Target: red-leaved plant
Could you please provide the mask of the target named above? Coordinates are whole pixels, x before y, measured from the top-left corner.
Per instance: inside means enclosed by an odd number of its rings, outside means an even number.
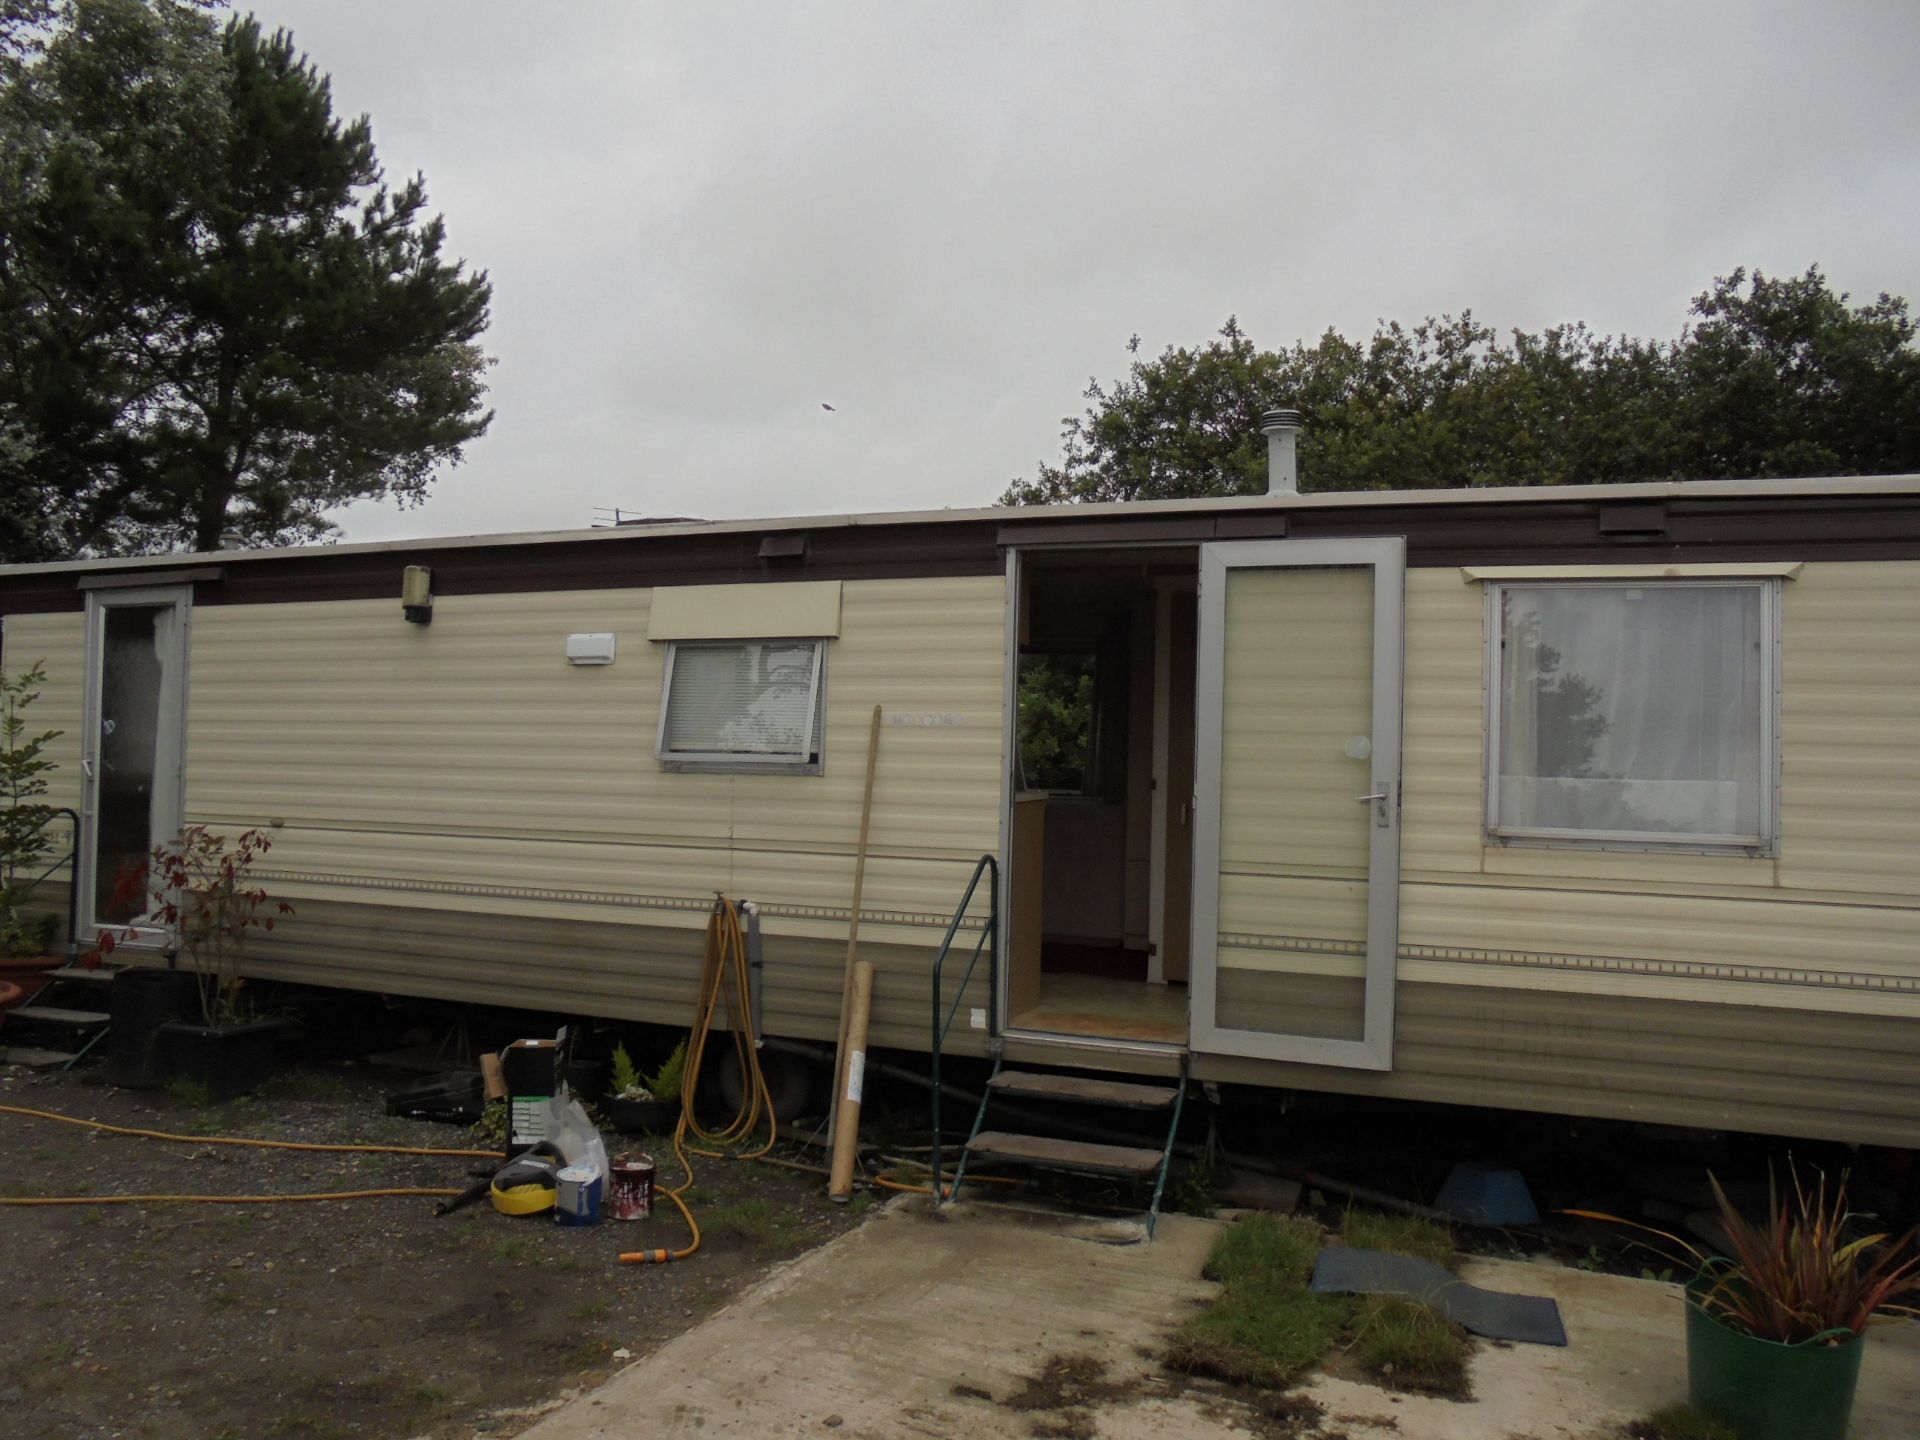
[[[1877,1320],[1920,1314],[1899,1301],[1920,1295],[1920,1226],[1891,1241],[1885,1232],[1848,1237],[1855,1215],[1848,1209],[1845,1174],[1834,1184],[1818,1170],[1812,1183],[1804,1182],[1797,1167],[1790,1167],[1791,1193],[1783,1193],[1770,1173],[1767,1214],[1758,1224],[1742,1216],[1715,1177],[1708,1174],[1731,1255],[1715,1257],[1671,1233],[1597,1212],[1570,1209],[1564,1213],[1628,1226],[1656,1236],[1678,1248],[1686,1263],[1701,1271],[1703,1279],[1691,1296],[1708,1315],[1745,1334],[1783,1344],[1800,1344],[1841,1329],[1857,1335]]]
[[[124,872],[118,879],[116,898],[150,905],[141,920],[173,930],[199,982],[201,1009],[208,1025],[236,1025],[252,1018],[240,970],[248,935],[256,927],[272,931],[276,916],[294,913],[286,901],[274,901],[250,876],[251,865],[271,848],[271,838],[255,828],[242,833],[229,847],[225,836],[211,832],[203,823],[185,826],[178,838],[154,849],[150,863]],[[130,939],[136,932],[131,928],[118,936],[103,930],[98,938],[101,952],[110,954],[118,940]]]

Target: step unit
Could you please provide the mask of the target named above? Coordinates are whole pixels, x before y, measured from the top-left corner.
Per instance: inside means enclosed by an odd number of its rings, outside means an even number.
[[[1146,1224],[1148,1237],[1154,1232],[1184,1101],[1186,1083],[1183,1057],[1179,1082],[1173,1085],[1114,1080],[1097,1075],[1004,1069],[998,1060],[987,1083],[969,1140],[964,1147],[948,1197],[959,1194],[969,1163],[976,1161],[1153,1182]],[[987,1115],[998,1101],[1028,1113],[1059,1107],[1062,1128],[1073,1128],[1067,1114],[1076,1107],[1166,1115],[1165,1141],[1159,1148],[1047,1137],[986,1128]]]
[[[117,967],[88,968],[71,964],[45,973],[46,987],[29,1003],[7,1012],[5,1033],[0,1036],[0,1063],[39,1069],[73,1067],[106,1038],[111,1018],[109,1011],[98,1007],[107,1004],[110,983]]]

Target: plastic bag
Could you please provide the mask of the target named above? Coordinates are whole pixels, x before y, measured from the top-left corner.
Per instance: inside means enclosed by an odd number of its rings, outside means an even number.
[[[547,1138],[559,1148],[566,1166],[589,1167],[598,1177],[605,1177],[610,1169],[603,1139],[578,1101],[563,1093],[547,1101]]]

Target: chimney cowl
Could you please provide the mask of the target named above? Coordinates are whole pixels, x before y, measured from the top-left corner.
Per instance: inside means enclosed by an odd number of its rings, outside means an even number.
[[[1293,495],[1298,493],[1298,482],[1296,452],[1297,438],[1303,422],[1301,412],[1292,408],[1273,408],[1262,413],[1261,429],[1268,439],[1269,467],[1267,494],[1272,495]]]

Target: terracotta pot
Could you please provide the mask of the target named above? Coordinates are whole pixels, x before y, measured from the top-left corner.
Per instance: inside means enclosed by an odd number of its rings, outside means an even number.
[[[0,980],[17,985],[22,993],[16,1004],[30,1004],[47,985],[49,972],[61,968],[65,963],[65,956],[58,955],[0,956]]]
[[[6,1012],[24,1002],[24,992],[21,986],[11,981],[0,981],[0,1027],[3,1027]]]

